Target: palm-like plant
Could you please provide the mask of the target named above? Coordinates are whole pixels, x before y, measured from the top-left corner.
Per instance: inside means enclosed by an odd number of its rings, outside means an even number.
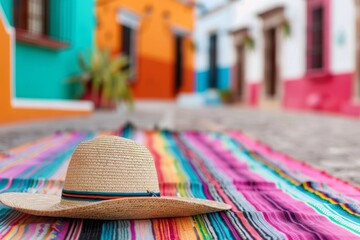
[[[112,104],[116,104],[116,100],[121,100],[126,102],[131,109],[133,106],[133,99],[131,90],[128,84],[129,75],[129,70],[124,69],[128,63],[127,57],[122,55],[114,58],[111,57],[108,51],[103,51],[98,49],[94,49],[90,57],[89,63],[85,60],[82,54],[78,54],[79,63],[82,73],[74,76],[69,79],[70,82],[80,82],[86,90],[91,90],[92,100],[95,102],[100,95],[101,100],[100,107],[108,106]]]

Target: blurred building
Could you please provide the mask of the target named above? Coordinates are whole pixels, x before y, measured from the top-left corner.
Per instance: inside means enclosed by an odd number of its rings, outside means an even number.
[[[360,96],[360,30],[360,1],[352,0],[264,0],[260,2],[251,0],[225,1],[216,0],[211,6],[205,1],[203,9],[197,16],[196,31],[196,45],[199,46],[196,59],[197,83],[197,89],[202,90],[209,87],[223,88],[227,87],[233,91],[236,96],[249,104],[260,106],[315,110],[345,113],[351,115],[360,115],[360,105],[356,104]],[[230,76],[227,80],[226,74],[222,73],[226,69]],[[230,45],[230,36],[232,40]]]
[[[197,91],[200,92],[210,89],[226,89],[230,88],[232,74],[231,73],[235,57],[233,44],[231,35],[229,33],[232,27],[236,12],[234,6],[237,2],[236,1],[220,0],[207,1],[205,0],[197,0],[197,6],[195,28],[194,39],[195,37],[196,51],[195,63],[196,69],[196,81],[195,86]]]
[[[88,114],[92,109],[92,104],[88,102],[72,101],[66,101],[74,97],[72,86],[66,83],[67,78],[79,71],[77,60],[77,54],[81,51],[88,51],[92,50],[95,26],[94,1],[50,0],[0,0],[0,61],[1,65],[0,98],[0,123],[19,120],[23,120],[80,114]]]
[[[179,1],[173,0],[169,1],[159,0],[98,0],[96,4],[97,24],[96,38],[98,46],[102,49],[109,49],[114,55],[123,53],[128,56],[131,73],[130,83],[134,92],[135,97],[142,98],[173,99],[178,93],[185,92],[191,92],[193,89],[193,73],[194,45],[192,39],[193,25],[194,19],[193,12],[194,6],[193,1]]]

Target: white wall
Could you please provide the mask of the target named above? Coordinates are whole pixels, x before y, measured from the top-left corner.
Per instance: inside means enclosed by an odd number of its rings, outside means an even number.
[[[330,43],[331,47],[330,54],[331,61],[330,64],[330,68],[333,73],[346,73],[350,72],[355,71],[355,51],[356,47],[355,43],[356,35],[355,31],[356,19],[355,5],[354,0],[332,0],[332,5],[330,11],[330,22],[331,30]]]
[[[208,11],[210,11],[230,1],[228,0],[196,0],[197,4],[204,6]]]
[[[247,49],[246,58],[246,62],[245,79],[249,82],[257,82],[261,80],[263,76],[263,35],[261,25],[261,23],[258,19],[257,15],[259,4],[254,4],[255,1],[243,0],[236,7],[236,15],[233,26],[233,30],[240,29],[246,27],[248,28],[251,36],[255,41],[255,49]]]
[[[258,15],[258,14],[276,7],[281,6],[285,6],[285,14],[291,25],[291,33],[290,37],[282,36],[282,48],[280,51],[279,61],[281,61],[282,68],[280,73],[282,79],[296,79],[302,77],[305,71],[306,50],[306,2],[303,0],[262,0],[260,5],[258,1],[250,0],[243,0],[241,3],[236,5],[236,16],[234,25],[234,29],[244,27],[248,27],[256,45],[254,50],[247,49],[247,54],[246,79],[250,82],[257,82],[263,79],[264,66],[263,61],[264,46],[262,26],[262,22]]]
[[[263,41],[262,22],[258,14],[276,7],[281,6],[285,6],[285,14],[290,23],[291,29],[291,34],[289,37],[283,36],[282,41],[279,60],[282,66],[281,73],[281,79],[290,80],[302,79],[306,72],[306,0],[240,0],[233,4],[230,8],[224,9],[215,13],[201,18],[197,20],[195,31],[195,37],[199,49],[196,56],[196,70],[206,69],[208,62],[208,36],[210,31],[214,30],[218,30],[221,34],[219,45],[219,64],[222,66],[232,66],[235,62],[235,51],[232,37],[227,34],[228,31],[248,27],[256,45],[254,50],[247,49],[246,64],[246,79],[250,82],[257,82],[263,80],[263,54],[264,50]],[[356,47],[355,40],[355,4],[353,0],[331,0],[330,19],[330,71],[335,74],[353,72],[355,69],[355,51]],[[213,1],[207,0],[208,4]],[[221,0],[216,0],[217,4]]]
[[[234,6],[239,2],[236,2],[224,8],[215,12],[206,14],[202,16],[198,16],[195,25],[195,31],[194,35],[197,49],[196,51],[195,64],[196,71],[203,71],[208,69],[208,64],[209,36],[211,32],[216,32],[218,36],[218,67],[228,67],[232,66],[235,57],[233,49],[233,42],[231,36],[228,32],[231,30],[232,22],[234,18],[235,10]],[[221,0],[215,0],[219,5]],[[223,0],[221,2],[226,3],[229,1]],[[207,1],[209,3],[213,1]]]

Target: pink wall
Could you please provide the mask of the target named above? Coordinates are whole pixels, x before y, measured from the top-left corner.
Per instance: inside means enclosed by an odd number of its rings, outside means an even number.
[[[353,90],[353,83],[354,73],[341,73],[343,74],[338,74],[318,76],[317,78],[310,78],[306,76],[298,79],[287,79],[283,80],[283,92],[282,105],[285,109],[306,110],[323,111],[325,112],[340,113],[350,116],[355,116],[360,117],[360,105],[352,104]],[[261,82],[247,83],[247,104],[252,107],[257,107],[259,103],[261,91]]]
[[[307,69],[304,77],[300,79],[286,79],[284,82],[284,90],[283,105],[285,108],[296,109],[317,110],[321,111],[349,113],[350,112],[360,114],[360,108],[353,107],[351,104],[354,73],[349,73],[333,74],[330,69],[331,51],[330,45],[331,15],[331,0],[307,0],[307,29],[310,29],[310,25],[314,23],[310,13],[315,8],[319,6],[323,6],[324,12],[324,43],[323,68],[318,70]],[[312,43],[311,38],[311,34],[307,34],[307,51],[308,53]],[[307,66],[311,65],[309,53],[307,56]]]
[[[317,7],[322,6],[324,10],[324,24],[323,28],[324,32],[323,57],[323,69],[313,69],[307,68],[303,76],[297,79],[282,79],[283,85],[283,92],[282,105],[285,109],[312,110],[330,112],[360,117],[360,104],[356,104],[352,103],[354,83],[354,72],[348,72],[337,74],[332,73],[330,68],[331,56],[331,49],[330,45],[331,41],[331,0],[307,0],[307,30],[314,23],[311,15],[312,10]],[[258,106],[260,97],[262,80],[261,82],[247,84],[247,101],[250,106]],[[308,53],[312,43],[311,34],[307,34],[307,46],[304,50]],[[310,65],[310,57],[307,53],[306,63],[308,68]]]
[[[260,96],[260,83],[258,82],[256,83],[249,83],[247,86],[247,101],[250,106],[254,107],[258,105]]]
[[[341,112],[344,106],[350,102],[352,98],[353,73],[343,73],[345,74],[329,75],[315,79],[306,77],[302,79],[289,80],[284,82],[284,91],[283,104],[285,108],[296,109],[300,109],[317,110],[333,112]]]
[[[245,83],[246,87],[245,92],[246,90],[246,102],[249,106],[254,107],[256,107],[258,104],[260,96],[260,81],[252,83]],[[234,67],[231,67],[231,78],[230,86],[231,88],[235,88],[236,87],[235,83],[237,78],[237,71],[236,66],[232,66]]]

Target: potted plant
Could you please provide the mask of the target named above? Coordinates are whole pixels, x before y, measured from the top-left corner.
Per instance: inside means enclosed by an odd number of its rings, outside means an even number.
[[[78,54],[79,65],[81,69],[82,73],[74,76],[69,79],[70,82],[79,82],[83,87],[84,93],[81,99],[92,100],[97,108],[115,108],[118,100],[123,101],[132,109],[133,107],[133,99],[131,90],[128,84],[129,74],[129,70],[125,69],[128,64],[127,57],[123,56],[111,57],[108,51],[98,50],[100,49],[94,49],[87,63],[82,54]]]
[[[225,89],[221,89],[223,90],[218,90],[218,93],[222,102],[226,104],[230,104],[234,102],[234,98],[232,93],[231,90]]]

